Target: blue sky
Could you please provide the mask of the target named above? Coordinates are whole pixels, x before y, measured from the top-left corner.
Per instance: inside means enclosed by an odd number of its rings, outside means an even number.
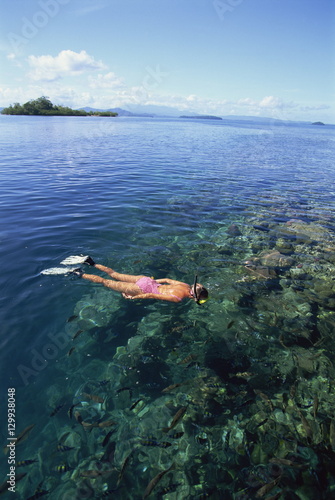
[[[0,107],[16,102],[23,102],[45,95],[54,103],[77,107],[88,106],[102,108],[121,107],[139,111],[143,105],[171,106],[184,111],[221,115],[252,115],[297,120],[320,120],[335,124],[335,4],[333,0],[1,0],[0,77]]]

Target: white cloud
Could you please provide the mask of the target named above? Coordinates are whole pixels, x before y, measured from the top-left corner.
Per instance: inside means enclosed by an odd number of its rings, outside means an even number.
[[[90,88],[99,89],[105,88],[114,89],[125,89],[125,84],[122,78],[119,78],[114,72],[110,72],[104,75],[99,73],[96,77],[89,76],[89,84]]]
[[[89,74],[88,80],[82,78],[74,84],[70,81],[65,85],[62,80],[54,81],[40,81],[21,85],[21,87],[11,87],[1,86],[0,91],[0,106],[7,106],[15,102],[23,103],[31,99],[35,99],[43,95],[48,96],[54,104],[66,105],[75,108],[87,106],[103,109],[118,107],[135,111],[137,106],[140,111],[145,110],[140,106],[149,105],[165,106],[176,108],[186,114],[191,113],[208,114],[220,116],[233,115],[258,116],[286,120],[304,120],[313,121],[317,119],[330,123],[334,123],[334,109],[330,106],[320,103],[303,103],[287,101],[275,96],[266,96],[257,100],[250,97],[246,97],[235,100],[219,99],[209,99],[193,94],[187,96],[175,95],[163,95],[153,91],[149,91],[142,86],[127,87],[122,78],[118,77],[115,73],[110,72],[105,74],[98,74],[96,78]]]
[[[316,111],[329,109],[332,107],[328,105],[314,105],[312,106],[301,106],[301,108],[300,109],[304,111]]]
[[[250,98],[242,98],[238,100],[237,100],[236,104],[238,105],[245,106],[253,106],[257,105],[257,101],[254,100]]]
[[[9,61],[12,66],[12,67],[21,68],[23,67],[21,60],[18,58],[17,58],[16,54],[12,53],[8,53],[6,57],[8,61]]]
[[[262,108],[273,109],[284,109],[293,108],[297,106],[297,104],[291,101],[290,102],[286,101],[274,96],[266,96],[259,102],[259,106]]]
[[[259,102],[259,106],[261,107],[268,108],[277,108],[282,106],[282,101],[278,97],[270,96],[266,96]]]
[[[34,81],[42,80],[47,81],[54,81],[66,76],[80,75],[86,71],[105,69],[105,65],[100,61],[97,61],[84,50],[80,52],[75,52],[71,50],[63,50],[55,57],[48,55],[37,56],[31,55],[28,58],[28,62],[31,69],[28,75]]]

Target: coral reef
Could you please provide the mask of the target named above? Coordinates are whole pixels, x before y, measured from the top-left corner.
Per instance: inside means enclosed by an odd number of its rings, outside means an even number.
[[[329,217],[324,220],[303,206],[282,201],[280,213],[270,201],[254,213],[238,210],[209,230],[200,218],[193,245],[182,229],[172,237],[164,235],[164,246],[160,245],[160,233],[152,235],[148,249],[130,271],[137,273],[144,269],[178,279],[187,274],[191,282],[196,266],[203,284],[210,289],[211,300],[202,308],[189,303],[178,305],[124,301],[113,292],[100,289],[78,301],[73,318],[66,326],[74,351],[63,356],[55,366],[53,379],[44,395],[51,409],[62,403],[66,406],[40,423],[40,433],[27,440],[25,459],[35,449],[38,463],[20,483],[17,490],[35,493],[31,485],[41,484],[50,499],[117,498],[124,500],[149,496],[168,500],[209,498],[216,499],[252,500],[256,498],[297,499],[331,498],[335,489],[334,353],[335,301],[335,248],[334,221]],[[198,200],[187,201],[174,196],[168,204],[177,219],[180,212],[191,215]],[[142,232],[140,226],[132,237],[140,247]],[[58,452],[57,445],[68,447],[68,451]],[[35,389],[27,387],[28,395],[32,397]]]

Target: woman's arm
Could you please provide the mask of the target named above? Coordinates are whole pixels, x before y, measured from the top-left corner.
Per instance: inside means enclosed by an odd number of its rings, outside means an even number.
[[[174,280],[167,278],[163,278],[161,279],[156,279],[154,280],[158,283],[178,284],[185,284],[185,283],[175,280]]]
[[[143,294],[139,294],[132,296],[127,296],[123,295],[125,298],[130,299],[150,299],[163,300],[173,302],[179,302],[183,299],[173,296],[166,294],[144,293]]]

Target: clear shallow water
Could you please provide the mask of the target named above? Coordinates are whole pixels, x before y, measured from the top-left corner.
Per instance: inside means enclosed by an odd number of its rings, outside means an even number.
[[[0,117],[1,171],[1,238],[2,285],[1,304],[1,381],[4,397],[9,386],[17,389],[17,431],[35,422],[31,437],[17,451],[18,459],[45,458],[45,465],[23,470],[30,473],[17,487],[22,499],[31,496],[42,479],[50,498],[76,498],[75,481],[54,471],[58,458],[46,460],[48,439],[56,446],[65,432],[78,432],[77,455],[69,458],[73,470],[93,469],[92,460],[100,459],[103,449],[94,445],[108,432],[98,428],[83,437],[64,410],[54,417],[48,416],[61,400],[68,409],[85,381],[92,381],[86,391],[102,392],[109,402],[104,410],[94,408],[87,418],[111,418],[128,422],[115,432],[116,456],[105,468],[120,468],[131,449],[134,454],[118,498],[140,498],[150,478],[171,463],[174,448],[177,452],[178,472],[170,472],[158,488],[180,483],[166,498],[194,498],[213,490],[212,495],[254,495],[256,490],[276,477],[267,469],[255,486],[250,478],[258,466],[267,467],[271,458],[295,453],[295,462],[308,453],[302,468],[329,471],[315,449],[332,442],[330,393],[321,397],[320,413],[314,417],[311,405],[323,382],[334,376],[329,364],[334,350],[330,340],[334,308],[331,276],[334,265],[334,127],[287,126],[259,123],[122,118]],[[69,254],[91,254],[97,261],[128,273],[167,276],[192,283],[195,272],[210,291],[211,299],[202,309],[193,304],[129,303],[116,294],[75,278],[39,275],[42,269],[55,266]],[[188,407],[184,439],[166,450],[158,446],[139,448],[138,442],[161,417],[165,425],[186,401]],[[268,413],[256,391],[268,392],[279,412],[291,387],[299,386],[286,423]],[[272,435],[291,431],[294,444],[285,452],[274,445],[262,458],[257,458],[271,429]],[[117,481],[112,477],[88,480],[78,477],[99,499],[105,483],[112,489]],[[191,387],[162,400],[163,387],[190,379],[197,380]],[[140,418],[129,413],[129,406],[143,397],[151,413]],[[313,438],[292,430],[303,426],[299,411],[311,420]],[[119,401],[117,390],[124,385],[133,387],[134,399]],[[269,262],[263,256],[277,250],[292,261]],[[297,472],[294,468],[283,471],[282,486],[294,489],[290,482]],[[216,465],[204,467],[201,475],[194,470],[196,458]],[[215,492],[215,476],[224,469],[226,475]],[[178,362],[192,353],[189,370]],[[97,380],[109,380],[108,391],[96,385]],[[267,418],[273,424],[259,430],[258,423]],[[260,259],[247,268],[242,263],[251,258]],[[141,478],[132,486],[130,476],[135,473]],[[76,343],[67,339],[81,329]],[[212,417],[203,420],[202,406]],[[210,443],[201,441],[199,433],[205,433]],[[198,394],[199,377],[205,386]],[[275,363],[282,356],[282,371]],[[138,338],[138,346],[126,342]],[[314,356],[322,360],[314,367]],[[168,400],[173,409],[165,409]],[[324,490],[330,492],[330,480]],[[75,343],[76,350],[67,355]]]

